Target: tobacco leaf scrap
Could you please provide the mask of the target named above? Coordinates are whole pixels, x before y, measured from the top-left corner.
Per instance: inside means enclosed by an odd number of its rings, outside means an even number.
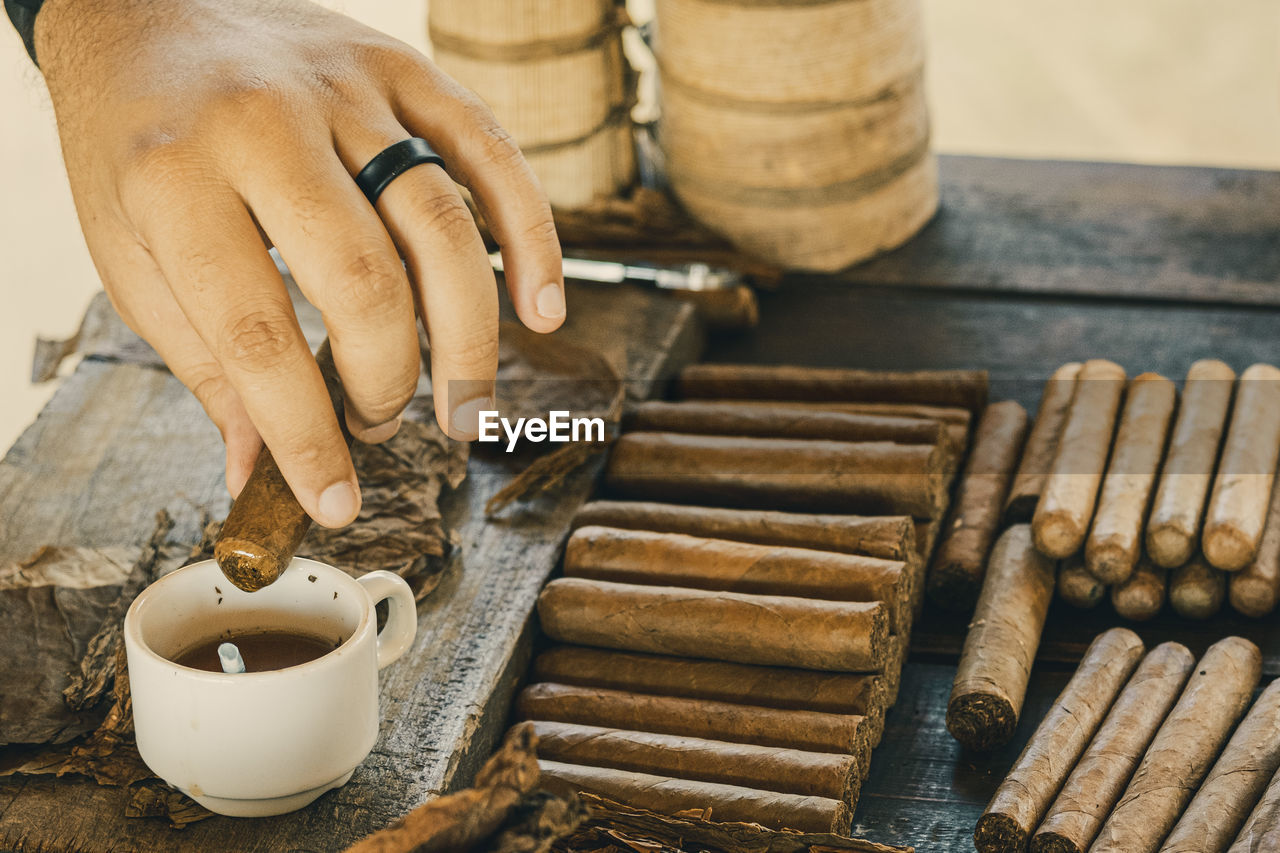
[[[410,404],[397,435],[381,445],[354,444],[351,455],[362,487],[362,510],[353,524],[336,530],[313,525],[297,553],[330,564],[356,576],[379,569],[398,573],[409,581],[420,601],[437,586],[449,544],[438,502],[445,490],[456,488],[465,477],[469,445],[451,440],[436,425],[429,398],[418,397]]]

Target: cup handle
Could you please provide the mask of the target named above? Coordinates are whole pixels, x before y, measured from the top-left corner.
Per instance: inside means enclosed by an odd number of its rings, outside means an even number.
[[[412,644],[416,634],[416,603],[411,589],[404,579],[398,575],[384,570],[374,570],[355,579],[364,587],[374,606],[383,599],[388,601],[389,610],[386,623],[377,636],[376,644],[377,666],[381,669],[398,659]]]

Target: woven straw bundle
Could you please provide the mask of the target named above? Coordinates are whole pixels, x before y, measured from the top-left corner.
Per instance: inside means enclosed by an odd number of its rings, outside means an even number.
[[[827,271],[839,269],[904,242],[931,217],[937,206],[936,168],[929,150],[928,115],[922,86],[923,44],[918,0],[657,0],[657,52],[661,81],[662,119],[660,137],[672,189],[693,215],[746,250],[785,267]]]
[[[629,110],[632,100],[631,74],[622,53],[620,34],[623,18],[612,0],[432,0],[429,7],[430,34],[437,63],[447,72],[480,95],[519,144],[555,206],[565,208],[583,207],[599,196],[611,196],[632,181],[634,166]]]

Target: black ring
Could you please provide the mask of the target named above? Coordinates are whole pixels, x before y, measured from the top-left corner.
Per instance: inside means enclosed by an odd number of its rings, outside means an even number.
[[[355,178],[355,182],[371,204],[375,204],[382,193],[391,182],[410,168],[422,164],[434,164],[444,168],[444,161],[423,138],[409,138],[391,145],[375,156],[359,173]]]

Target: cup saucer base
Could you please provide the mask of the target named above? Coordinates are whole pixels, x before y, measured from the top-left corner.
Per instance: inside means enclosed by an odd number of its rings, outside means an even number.
[[[254,799],[240,799],[195,795],[188,791],[182,791],[205,808],[220,815],[236,817],[265,817],[283,814],[295,811],[306,806],[326,792],[344,785],[354,773],[354,769],[325,784],[294,794],[274,798]]]

